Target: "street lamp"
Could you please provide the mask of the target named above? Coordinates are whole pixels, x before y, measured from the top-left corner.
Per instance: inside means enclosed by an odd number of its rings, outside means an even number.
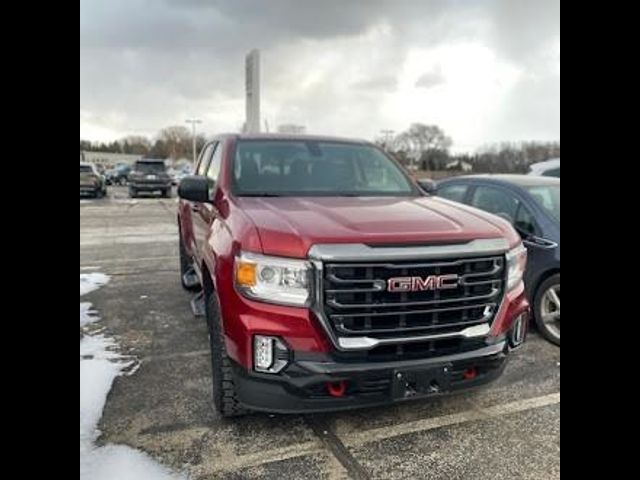
[[[202,123],[202,121],[194,118],[195,119],[188,119],[184,122],[191,124],[192,128],[192,140],[193,162],[194,168],[197,160],[196,157],[196,124]]]

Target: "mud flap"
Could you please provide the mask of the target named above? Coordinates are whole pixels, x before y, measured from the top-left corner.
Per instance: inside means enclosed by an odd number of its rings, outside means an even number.
[[[205,317],[205,309],[204,292],[200,291],[193,297],[190,303],[193,314],[197,317]]]

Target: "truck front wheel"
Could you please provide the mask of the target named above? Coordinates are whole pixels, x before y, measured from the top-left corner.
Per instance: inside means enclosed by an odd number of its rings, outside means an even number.
[[[210,285],[206,285],[204,289],[206,317],[208,326],[211,355],[214,405],[218,413],[225,417],[241,416],[249,412],[239,403],[235,387],[231,363],[227,354],[223,336],[219,305],[216,295]]]

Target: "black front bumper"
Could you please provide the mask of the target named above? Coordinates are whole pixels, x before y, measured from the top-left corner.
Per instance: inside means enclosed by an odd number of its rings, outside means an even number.
[[[505,340],[472,351],[434,358],[385,362],[372,362],[362,363],[338,362],[325,355],[303,358],[298,356],[279,374],[266,374],[249,371],[234,363],[234,381],[240,402],[249,409],[281,413],[305,413],[340,410],[381,405],[421,398],[445,395],[449,393],[483,385],[499,377],[505,367],[509,348]],[[415,381],[426,375],[427,379],[435,378],[444,380],[437,391],[416,388]],[[346,389],[343,396],[337,397],[330,395],[327,382],[335,384],[345,380]],[[476,372],[472,379],[464,374],[472,368]],[[405,381],[406,377],[412,379],[412,388]]]

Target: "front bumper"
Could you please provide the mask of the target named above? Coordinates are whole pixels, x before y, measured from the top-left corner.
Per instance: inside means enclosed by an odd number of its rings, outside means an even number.
[[[80,185],[80,194],[96,194],[100,189],[100,187],[95,185]]]
[[[297,356],[279,375],[263,374],[248,370],[234,362],[234,382],[240,402],[248,408],[254,410],[280,413],[313,412],[331,411],[381,405],[443,395],[483,385],[499,377],[506,364],[509,348],[506,339],[497,342],[472,351],[433,358],[384,362],[351,363],[334,361],[328,354]],[[398,383],[398,375],[407,372],[427,372],[435,372],[443,372],[447,376],[446,387],[436,392],[415,392]],[[330,395],[327,383],[334,384],[345,381],[346,388],[343,396],[337,397]],[[473,378],[465,378],[465,374],[472,367],[476,372]]]

